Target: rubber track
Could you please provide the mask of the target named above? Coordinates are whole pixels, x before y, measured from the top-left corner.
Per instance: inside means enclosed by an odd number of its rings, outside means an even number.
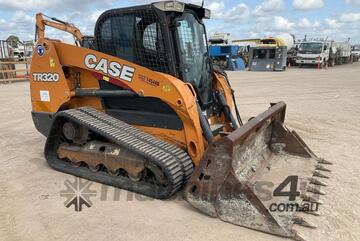
[[[119,127],[126,130],[126,131],[140,139],[146,143],[156,145],[160,149],[173,155],[178,161],[181,165],[184,174],[183,179],[185,183],[189,179],[193,172],[194,166],[192,160],[186,152],[179,148],[164,141],[158,139],[153,136],[134,127],[129,125],[122,121],[111,116],[98,111],[92,108],[87,107],[83,107],[81,110],[94,117],[102,120],[106,122],[106,123],[115,127]]]
[[[50,165],[54,168],[58,170],[92,180],[104,183],[143,194],[149,196],[157,198],[168,198],[179,190],[184,184],[192,173],[193,169],[191,160],[187,153],[177,147],[160,140],[136,128],[95,109],[87,107],[62,111],[57,114],[45,147],[45,155]],[[150,190],[152,186],[145,182],[133,182],[128,178],[119,176],[114,177],[102,172],[98,172],[94,173],[86,168],[77,168],[71,167],[71,164],[58,159],[56,155],[56,148],[60,141],[60,123],[69,120],[84,126],[93,132],[103,137],[112,142],[128,149],[141,155],[161,168],[168,181],[167,187],[157,187],[157,190]]]

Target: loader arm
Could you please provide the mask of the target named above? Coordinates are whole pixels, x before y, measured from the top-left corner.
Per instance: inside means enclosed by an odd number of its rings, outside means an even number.
[[[44,19],[45,14],[39,13],[36,16],[36,29],[35,40],[45,38],[45,26],[47,26],[72,34],[75,40],[75,42],[77,46],[81,46],[84,36],[79,29],[72,24],[52,17],[50,19],[52,20],[48,20]]]

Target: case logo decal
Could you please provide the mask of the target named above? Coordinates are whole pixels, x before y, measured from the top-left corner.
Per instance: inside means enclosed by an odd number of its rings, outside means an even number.
[[[135,70],[133,67],[122,65],[118,62],[112,61],[111,62],[104,58],[102,58],[98,60],[96,56],[92,54],[89,54],[85,56],[84,63],[87,68],[92,69],[96,71],[102,72],[103,74],[108,75],[115,78],[120,78],[120,79],[128,82],[132,82]]]

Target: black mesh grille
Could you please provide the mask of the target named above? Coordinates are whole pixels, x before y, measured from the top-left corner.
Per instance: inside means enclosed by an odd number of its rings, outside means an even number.
[[[165,51],[164,40],[162,34],[160,22],[154,12],[148,9],[144,9],[145,10],[132,11],[128,13],[124,12],[118,12],[115,10],[105,15],[105,17],[99,20],[96,31],[97,42],[98,50],[105,53],[115,56],[154,70],[166,73],[169,73],[169,64],[167,52]]]

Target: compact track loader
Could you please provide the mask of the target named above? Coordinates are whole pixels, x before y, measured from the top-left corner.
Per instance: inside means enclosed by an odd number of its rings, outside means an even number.
[[[40,14],[36,15],[36,33],[37,43],[33,55],[31,69],[31,85],[32,117],[37,130],[47,137],[44,154],[49,165],[56,170],[156,198],[165,199],[184,188],[184,199],[200,211],[228,222],[277,235],[300,239],[295,229],[297,224],[314,227],[302,217],[304,213],[317,214],[311,207],[320,205],[319,195],[325,194],[320,188],[326,175],[328,162],[317,157],[297,134],[288,130],[284,125],[286,104],[282,102],[272,104],[265,112],[243,124],[236,105],[233,91],[225,73],[213,66],[209,57],[204,24],[202,20],[210,17],[210,11],[199,6],[173,1],[169,1],[107,11],[100,16],[95,27],[94,36],[85,36],[72,24]],[[75,46],[45,37],[45,26],[53,27],[72,34],[75,39]]]

